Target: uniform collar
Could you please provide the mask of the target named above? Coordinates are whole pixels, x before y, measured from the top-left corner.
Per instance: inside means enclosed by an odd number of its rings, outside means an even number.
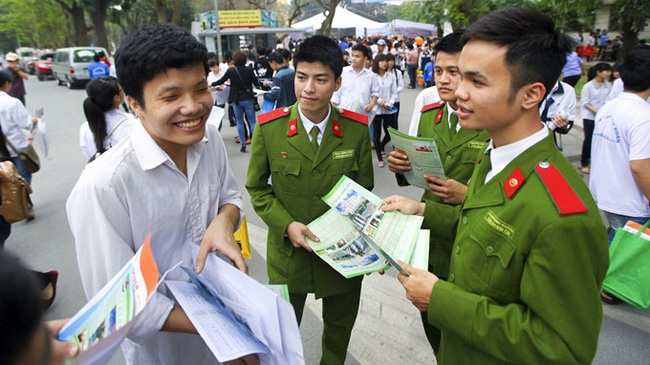
[[[332,113],[332,109],[330,106],[328,109],[328,113],[325,118],[325,119],[321,121],[317,124],[308,119],[302,112],[298,104],[298,110],[301,122],[308,134],[314,126],[318,127],[320,131],[320,135],[322,135],[326,129],[327,126]]]
[[[486,177],[486,183],[493,177],[498,174],[511,162],[525,151],[537,143],[543,140],[548,136],[549,132],[548,128],[541,128],[539,131],[525,138],[510,144],[496,148],[494,147],[492,139],[486,151],[486,154],[488,150],[490,154],[492,168]]]

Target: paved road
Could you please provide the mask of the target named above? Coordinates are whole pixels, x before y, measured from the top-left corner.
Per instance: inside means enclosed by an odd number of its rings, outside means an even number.
[[[42,170],[33,177],[34,199],[37,218],[33,222],[14,224],[12,234],[5,247],[23,258],[29,266],[37,270],[57,269],[60,273],[57,299],[46,315],[49,319],[70,317],[86,302],[78,272],[74,247],[65,212],[65,202],[85,163],[78,146],[78,129],[84,119],[81,105],[86,93],[82,90],[69,90],[51,81],[40,82],[33,78],[26,82],[28,109],[45,106],[50,150],[50,158],[42,158]],[[404,297],[404,292],[392,271],[383,276],[372,275],[365,278],[360,313],[352,337],[347,364],[434,364],[435,360],[423,335],[418,312]],[[605,316],[595,364],[635,364],[650,363],[650,314],[625,305],[604,307]],[[247,193],[242,189],[255,258],[250,262],[251,276],[262,282],[266,282],[265,255],[266,226],[254,213]],[[320,357],[320,302],[309,297],[301,331],[307,364],[317,364]],[[240,153],[239,146],[234,143],[235,129],[225,126],[222,131],[227,146],[231,164],[241,189],[244,182],[249,155]],[[391,173],[385,169],[375,169],[376,195],[383,196],[398,193],[416,198],[421,194],[418,188],[398,188]],[[564,152],[573,163],[578,160],[582,136],[579,127],[564,138]],[[407,90],[402,95],[402,110],[399,129],[406,132],[412,109],[412,102],[420,89]],[[123,364],[122,356],[118,354],[111,364]]]

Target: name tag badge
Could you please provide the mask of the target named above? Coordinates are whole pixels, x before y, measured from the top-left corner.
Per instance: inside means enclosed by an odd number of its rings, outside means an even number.
[[[332,157],[333,155],[333,160],[344,159],[346,159],[354,157],[354,149],[348,149],[350,150],[334,151],[333,150]]]
[[[475,149],[481,149],[485,147],[487,143],[488,142],[475,141],[471,141],[469,142],[468,143],[468,148]]]
[[[485,220],[488,226],[506,238],[511,240],[513,237],[515,232],[515,228],[509,224],[500,219],[494,212],[490,210],[485,216]]]

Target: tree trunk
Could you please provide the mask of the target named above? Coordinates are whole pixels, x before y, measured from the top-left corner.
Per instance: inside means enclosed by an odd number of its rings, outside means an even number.
[[[631,23],[626,22],[621,23],[621,32],[623,44],[622,49],[618,52],[617,59],[621,60],[628,54],[637,47],[638,43],[638,30],[635,30]]]
[[[322,23],[321,27],[317,32],[317,34],[328,36],[330,36],[334,15],[335,17],[336,8],[341,0],[331,0],[329,4],[325,9],[324,12],[326,16]],[[320,5],[324,5],[323,3],[319,1]]]
[[[172,19],[171,24],[172,24],[179,27],[180,23],[182,12],[182,0],[175,0],[174,7],[172,15]]]
[[[87,46],[90,44],[88,34],[88,28],[85,22],[84,8],[80,5],[74,4],[68,12],[71,18],[73,27],[73,40],[74,46]]]
[[[156,8],[158,24],[166,24],[167,22],[165,0],[156,0]]]
[[[108,32],[106,27],[107,9],[108,6],[105,1],[97,1],[93,7],[91,8],[89,12],[91,20],[92,21],[95,33],[98,39],[98,46],[103,47],[108,51],[111,52],[111,51],[108,39]]]

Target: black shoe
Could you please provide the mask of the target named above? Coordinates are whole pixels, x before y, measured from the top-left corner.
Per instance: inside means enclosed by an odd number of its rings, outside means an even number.
[[[246,151],[246,147],[244,146],[245,147],[241,147],[240,152],[245,153]]]
[[[612,305],[623,303],[623,300],[606,291],[603,290],[601,293],[601,299],[604,303]]]

